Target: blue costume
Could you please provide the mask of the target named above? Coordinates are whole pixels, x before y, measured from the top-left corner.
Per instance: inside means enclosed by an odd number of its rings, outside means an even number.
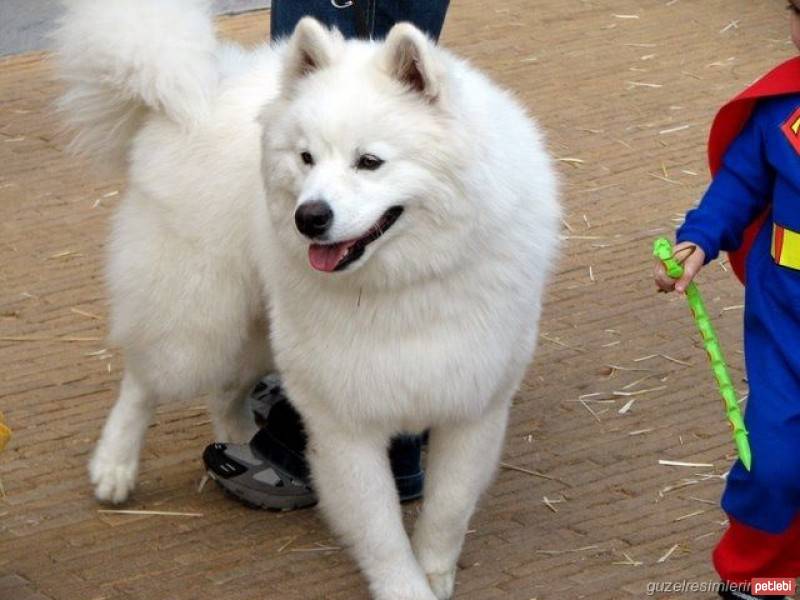
[[[743,230],[768,206],[772,204],[772,214],[757,236],[748,258],[745,309],[745,353],[750,391],[746,416],[754,458],[753,471],[749,475],[738,462],[731,473],[723,501],[724,509],[742,521],[764,531],[779,533],[787,528],[800,508],[800,351],[800,271],[775,264],[771,251],[774,222],[789,230],[800,232],[800,151],[787,138],[781,127],[800,109],[800,94],[765,100],[759,103],[745,128],[729,147],[723,164],[698,208],[689,212],[677,235],[678,240],[695,242],[705,251],[707,261],[716,258],[721,250],[733,250],[741,246]]]
[[[800,248],[800,93],[761,99],[755,106],[746,125],[727,148],[721,165],[699,206],[687,214],[685,222],[677,233],[677,241],[694,243],[703,248],[707,262],[717,257],[720,251],[732,251],[741,247],[745,229],[762,214],[766,216],[747,255],[744,327],[745,355],[750,391],[745,419],[753,455],[752,471],[748,472],[738,460],[730,473],[722,501],[723,508],[731,517],[732,527],[743,524],[753,536],[762,532],[779,547],[784,544],[783,536],[790,535],[796,550],[796,520],[800,512],[800,265],[796,262]],[[743,563],[739,561],[732,577],[726,577],[725,565],[720,565],[720,555],[729,560],[730,548],[718,549],[714,559],[724,579],[738,579],[743,572]],[[756,571],[749,576],[765,576]]]

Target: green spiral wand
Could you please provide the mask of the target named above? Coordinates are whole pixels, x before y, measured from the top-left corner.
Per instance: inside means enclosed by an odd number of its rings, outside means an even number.
[[[698,288],[692,281],[687,287],[685,293],[697,327],[702,337],[720,393],[724,403],[726,414],[731,426],[739,457],[745,468],[750,472],[752,458],[748,435],[737,399],[737,395],[730,376],[719,341]],[[664,263],[669,278],[678,279],[683,275],[684,270],[682,266],[675,258],[670,242],[664,238],[659,238],[654,242],[653,255]]]

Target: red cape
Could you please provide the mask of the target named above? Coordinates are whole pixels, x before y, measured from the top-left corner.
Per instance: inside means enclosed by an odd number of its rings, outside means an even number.
[[[800,56],[781,64],[721,108],[715,118],[710,132],[708,146],[708,159],[711,172],[714,176],[722,165],[724,155],[729,145],[740,133],[748,121],[757,102],[765,98],[796,93],[800,93]],[[745,283],[745,262],[748,253],[769,212],[768,209],[748,226],[742,246],[737,250],[730,253],[730,262],[737,277]]]

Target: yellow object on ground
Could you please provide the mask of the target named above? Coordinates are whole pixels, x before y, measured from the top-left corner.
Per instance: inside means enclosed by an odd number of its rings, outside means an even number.
[[[2,413],[0,413],[0,453],[4,449],[9,440],[11,436],[11,431],[9,427],[4,423],[4,419]]]

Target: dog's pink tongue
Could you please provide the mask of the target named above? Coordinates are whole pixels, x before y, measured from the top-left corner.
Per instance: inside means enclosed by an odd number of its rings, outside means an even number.
[[[347,253],[350,243],[345,242],[334,244],[310,244],[308,253],[311,266],[318,271],[328,272],[332,272]]]

